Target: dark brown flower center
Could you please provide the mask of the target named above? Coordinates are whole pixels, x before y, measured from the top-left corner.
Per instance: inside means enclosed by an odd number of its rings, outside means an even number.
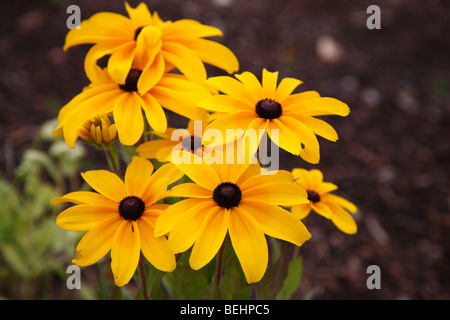
[[[201,138],[196,136],[189,136],[185,138],[184,138],[182,142],[182,148],[188,151],[194,152],[198,149],[202,148],[203,147]]]
[[[131,69],[128,74],[126,79],[125,84],[123,84],[119,85],[120,89],[129,92],[138,90],[137,85],[139,78],[142,72],[141,70],[133,69]]]
[[[281,105],[277,102],[271,99],[264,99],[259,101],[256,105],[256,112],[260,118],[269,119],[274,119],[280,117],[282,113],[282,109]]]
[[[122,217],[126,220],[136,220],[141,216],[145,209],[145,205],[143,201],[139,198],[134,196],[124,198],[120,203],[119,206],[119,212]]]
[[[240,189],[236,184],[229,182],[224,182],[216,187],[213,193],[213,200],[221,207],[229,209],[233,207],[237,207],[242,197],[242,193]]]
[[[308,200],[310,200],[312,202],[319,202],[320,200],[320,195],[314,191],[310,190],[307,190]]]

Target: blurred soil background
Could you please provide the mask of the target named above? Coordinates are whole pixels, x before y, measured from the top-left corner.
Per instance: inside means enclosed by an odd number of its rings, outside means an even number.
[[[427,1],[386,0],[373,2],[340,0],[335,1],[265,0],[146,0],[151,11],[158,11],[163,20],[193,19],[222,29],[225,36],[217,40],[229,47],[240,60],[240,72],[248,70],[260,77],[262,68],[280,72],[280,77],[295,77],[305,82],[296,91],[316,90],[323,96],[335,97],[347,103],[351,109],[350,116],[343,118],[330,116],[325,119],[337,130],[340,140],[335,144],[320,138],[321,160],[316,167],[282,151],[280,162],[282,168],[290,170],[295,167],[318,168],[324,172],[325,180],[339,185],[338,194],[354,202],[360,208],[357,215],[358,233],[353,236],[342,234],[328,220],[312,214],[305,222],[314,237],[299,250],[304,258],[304,274],[296,297],[318,299],[450,299],[450,217],[449,212],[450,114],[450,37],[450,2],[433,0]],[[56,117],[58,110],[88,84],[83,67],[84,56],[90,45],[75,47],[64,53],[62,49],[66,32],[67,7],[73,3],[80,7],[82,21],[98,11],[110,11],[126,15],[123,1],[30,1],[1,1],[0,7],[0,171],[6,179],[13,180],[17,166],[23,154],[32,144],[43,123]],[[372,3],[381,8],[381,29],[368,30],[366,9]],[[381,272],[381,289],[370,290],[366,287],[367,269],[371,265],[379,265]],[[224,74],[219,69],[207,68],[210,76]],[[170,125],[176,126],[180,120],[170,114]],[[103,157],[94,151],[88,157]],[[134,8],[140,1],[129,1]]]

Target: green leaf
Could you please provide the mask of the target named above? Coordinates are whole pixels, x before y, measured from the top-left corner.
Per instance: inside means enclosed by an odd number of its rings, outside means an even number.
[[[171,293],[172,299],[181,300],[195,300],[200,298],[202,292],[209,286],[209,282],[205,276],[201,271],[197,271],[193,270],[187,265],[178,265],[176,269],[172,272],[166,274],[162,280],[165,285],[170,293]]]
[[[290,299],[297,289],[300,284],[302,273],[302,257],[300,256],[293,259],[289,264],[287,275],[284,281],[283,286],[276,296],[276,299],[283,300]]]

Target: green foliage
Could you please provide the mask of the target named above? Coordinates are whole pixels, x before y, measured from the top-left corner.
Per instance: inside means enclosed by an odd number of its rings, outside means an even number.
[[[79,172],[79,164],[84,150],[81,146],[76,153],[66,149],[58,142],[48,135],[49,124],[47,123],[35,140],[34,147],[25,151],[18,166],[15,171],[15,181],[9,181],[0,175],[0,246],[1,250],[0,261],[0,295],[4,298],[23,299],[51,297],[52,293],[49,285],[66,280],[65,267],[73,255],[75,234],[66,232],[55,225],[56,209],[50,205],[50,200],[60,195],[67,190],[66,181],[70,184],[79,184],[74,181],[75,174]],[[48,152],[38,149],[41,145],[50,143]],[[67,287],[62,282],[61,286]]]

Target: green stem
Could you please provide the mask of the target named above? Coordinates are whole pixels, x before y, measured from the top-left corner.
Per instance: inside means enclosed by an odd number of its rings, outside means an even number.
[[[224,241],[219,251],[217,265],[215,281],[218,288],[220,285],[220,283],[222,275],[222,270],[223,254],[225,246],[225,242],[227,241]]]
[[[109,163],[114,172],[118,175],[120,175],[119,169],[115,159],[111,152],[111,149],[106,147],[104,149],[107,156],[109,160]]]
[[[142,252],[139,261],[139,269],[141,281],[141,284],[143,292],[143,298],[144,300],[148,300],[149,298],[147,290],[146,280],[143,263],[143,259]]]

